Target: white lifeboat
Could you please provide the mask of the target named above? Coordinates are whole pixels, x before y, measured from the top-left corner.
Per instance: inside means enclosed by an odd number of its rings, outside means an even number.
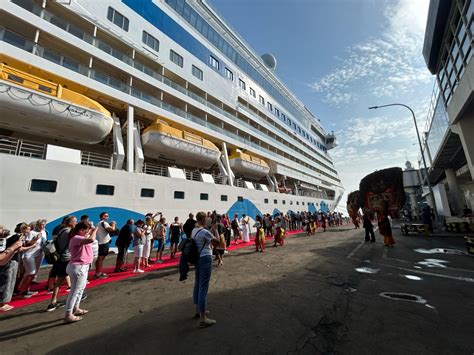
[[[234,173],[245,178],[247,177],[250,178],[259,179],[263,177],[269,173],[270,169],[267,163],[263,160],[257,157],[243,152],[236,148],[229,157],[229,161],[231,169]]]
[[[83,95],[65,88],[58,84],[29,74],[6,65],[0,63],[0,112],[0,128],[67,141],[71,141],[92,144],[101,142],[112,130],[113,122],[110,112],[97,102]]]
[[[218,148],[210,141],[198,135],[172,127],[162,120],[158,120],[145,129],[142,135],[142,142],[145,154],[147,156],[161,160],[170,161],[174,162],[179,165],[203,168],[209,168],[216,164],[221,154]]]

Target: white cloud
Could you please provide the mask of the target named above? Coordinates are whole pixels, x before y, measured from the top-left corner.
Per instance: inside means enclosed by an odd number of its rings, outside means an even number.
[[[399,0],[396,4],[387,8],[384,15],[388,25],[386,30],[380,36],[358,44],[348,49],[348,55],[335,70],[309,85],[323,101],[337,106],[360,100],[360,95],[354,93],[355,86],[364,88],[364,95],[372,95],[376,97],[389,97],[409,92],[417,85],[431,82],[432,78],[425,65],[421,54],[428,7],[428,0]]]

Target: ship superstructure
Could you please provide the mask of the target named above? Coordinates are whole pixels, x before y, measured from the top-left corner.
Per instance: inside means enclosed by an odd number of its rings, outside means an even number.
[[[335,146],[335,135],[324,131],[319,121],[298,99],[275,74],[275,58],[270,55],[258,56],[206,1],[162,0],[102,0],[6,0],[2,2],[0,22],[0,154],[2,173],[1,222],[10,226],[20,220],[44,217],[52,221],[71,213],[95,214],[107,208],[117,220],[157,210],[184,218],[190,211],[203,210],[254,215],[261,213],[335,209],[344,191],[328,150]]]

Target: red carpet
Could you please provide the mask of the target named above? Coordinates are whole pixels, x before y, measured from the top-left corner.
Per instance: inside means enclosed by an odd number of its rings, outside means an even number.
[[[30,290],[39,292],[38,294],[28,299],[26,299],[21,296],[14,296],[12,301],[8,303],[16,308],[25,307],[43,301],[51,299],[52,295],[46,293],[47,280],[31,286]],[[117,281],[135,276],[144,275],[133,273],[133,264],[127,264],[127,271],[119,273],[113,273],[114,267],[104,268],[104,272],[108,274],[108,278],[104,279],[94,279],[93,276],[95,272],[92,270],[89,274],[90,283],[85,287],[88,289],[108,283]],[[153,264],[145,271],[145,273],[166,268],[178,267],[179,261],[179,254],[173,259],[171,259],[168,254],[163,257],[164,262],[160,264],[159,263]],[[230,251],[245,248],[255,248],[254,238],[251,238],[251,241],[247,243],[232,244],[228,249]],[[60,291],[58,299],[62,301],[64,297],[67,297],[66,286],[63,286]],[[303,233],[303,230],[287,231],[287,237],[293,235]],[[109,255],[108,258],[115,258],[115,255]]]

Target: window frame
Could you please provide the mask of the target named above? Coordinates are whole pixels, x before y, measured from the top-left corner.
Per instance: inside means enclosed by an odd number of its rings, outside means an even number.
[[[201,69],[194,65],[192,65],[192,75],[198,79],[202,81],[203,81],[203,71]],[[199,73],[199,75],[196,75],[196,73]]]
[[[112,23],[123,30],[127,32],[129,31],[129,19],[126,17],[121,13],[111,6],[109,6],[107,12],[107,19]],[[121,17],[121,22],[120,20]]]
[[[184,58],[178,53],[172,49],[170,49],[170,61],[175,64],[182,68],[184,67]],[[174,58],[176,58],[178,62],[174,61]]]
[[[225,71],[225,77],[229,80],[233,81],[234,79],[234,75],[232,71],[226,67],[225,68],[224,73]]]
[[[212,55],[210,55],[209,58],[209,64],[211,67],[212,68],[218,71],[220,70],[220,64],[219,60]]]
[[[246,90],[246,85],[245,81],[243,81],[240,77],[239,80],[239,85],[240,89],[245,90]]]
[[[200,193],[200,201],[208,201],[209,199],[209,193]]]
[[[38,178],[34,178],[30,180],[29,189],[30,192],[39,192],[56,193],[57,191],[58,185],[58,181],[56,180],[42,179]],[[54,191],[47,190],[41,189],[33,189],[33,187],[35,184],[36,183],[45,183],[45,182],[49,183],[53,183],[54,187]]]
[[[185,198],[185,191],[181,191],[175,190],[173,194],[174,199],[180,200],[184,200]],[[183,197],[180,197],[181,196]]]
[[[249,91],[251,96],[255,98],[256,98],[256,91],[251,87],[249,87]]]
[[[104,196],[114,196],[115,194],[115,185],[97,184],[96,185],[96,190],[95,194],[97,195]],[[106,193],[99,193],[99,189],[102,188],[106,188]],[[111,193],[109,193],[109,189],[111,189]]]
[[[154,198],[155,196],[155,189],[149,188],[141,188],[140,193],[140,197],[143,198]],[[152,192],[151,196],[144,195],[145,190],[146,191],[150,191]]]
[[[152,49],[157,52],[159,52],[160,42],[157,38],[148,33],[147,31],[143,30],[142,33],[142,43],[143,43],[148,47]],[[149,44],[148,39],[152,39],[151,40],[153,44],[157,44],[157,48],[155,48],[155,46]]]

